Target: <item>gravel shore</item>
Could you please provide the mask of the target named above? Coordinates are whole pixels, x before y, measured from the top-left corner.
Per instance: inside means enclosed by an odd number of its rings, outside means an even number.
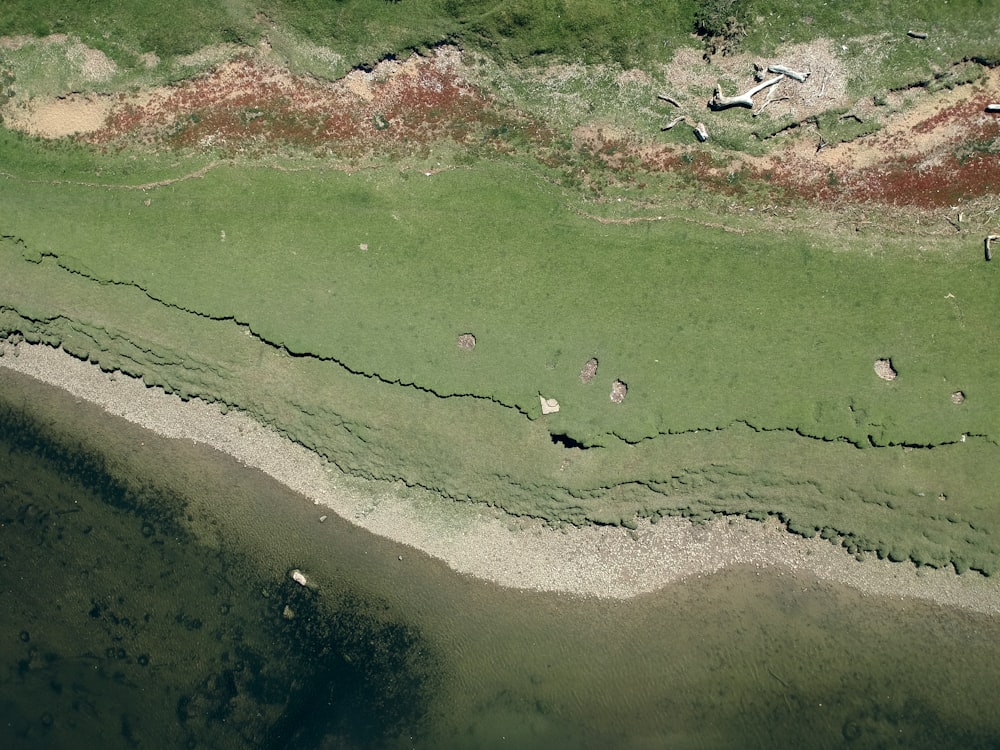
[[[222,413],[218,406],[195,400],[186,402],[121,374],[110,374],[50,346],[0,344],[0,365],[61,388],[114,414],[167,437],[189,439],[228,453],[246,465],[260,469],[318,504],[317,518],[330,511],[372,532],[413,547],[444,561],[456,571],[505,586],[599,597],[630,598],[688,578],[705,576],[729,566],[742,565],[778,573],[806,573],[828,581],[847,584],[869,595],[921,599],[991,614],[1000,613],[1000,582],[973,574],[963,575],[871,558],[860,562],[829,541],[793,536],[776,522],[761,523],[744,520],[723,520],[697,525],[683,519],[664,519],[655,524],[641,523],[636,531],[609,527],[554,529],[535,521],[514,518],[484,507],[443,501],[435,496],[384,483],[368,482],[343,475],[320,457],[239,412]]]

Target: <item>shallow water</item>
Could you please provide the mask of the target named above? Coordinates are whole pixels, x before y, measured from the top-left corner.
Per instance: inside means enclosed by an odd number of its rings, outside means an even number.
[[[1000,620],[922,603],[868,597],[800,575],[735,569],[623,603],[507,590],[453,573],[437,561],[339,521],[261,474],[202,446],[162,439],[25,378],[0,374],[0,592],[0,748],[122,747],[435,748],[1000,747],[1000,719],[993,708],[1000,683]],[[311,585],[302,587],[290,579],[292,569],[302,569]]]

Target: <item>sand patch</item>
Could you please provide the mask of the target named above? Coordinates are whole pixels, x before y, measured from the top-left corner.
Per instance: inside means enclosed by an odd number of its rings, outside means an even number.
[[[94,132],[102,128],[112,108],[113,102],[110,96],[71,95],[41,102],[34,102],[29,106],[17,106],[4,111],[4,123],[7,127],[45,138],[57,138]]]

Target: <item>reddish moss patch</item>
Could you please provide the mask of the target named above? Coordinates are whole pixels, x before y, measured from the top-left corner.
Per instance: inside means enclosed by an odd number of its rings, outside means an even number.
[[[152,96],[146,101],[122,101],[105,127],[88,139],[96,143],[125,145],[132,143],[170,147],[208,147],[238,152],[263,152],[280,145],[351,155],[367,151],[410,151],[435,140],[473,141],[501,150],[519,139],[531,139],[542,131],[524,118],[500,112],[488,98],[434,58],[416,58],[383,80],[366,80],[360,75],[333,83],[287,74],[246,58],[227,63],[208,74]]]

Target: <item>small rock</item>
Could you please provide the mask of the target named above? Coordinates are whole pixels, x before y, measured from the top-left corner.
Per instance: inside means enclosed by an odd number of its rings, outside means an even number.
[[[298,569],[292,570],[290,575],[292,579],[297,583],[302,586],[307,586],[308,582],[304,574]]]
[[[285,619],[290,620],[294,619],[295,615],[294,611],[292,610],[290,606],[286,605],[285,606],[282,614]]]
[[[546,415],[559,412],[560,408],[559,403],[556,399],[548,399],[540,395],[539,397],[541,405],[541,410],[543,415]]]
[[[963,391],[957,391],[952,393],[950,398],[953,404],[962,404],[965,400],[965,395]]]
[[[598,370],[598,360],[595,358],[591,358],[584,366],[580,374],[580,379],[583,384],[586,384],[592,381],[596,375]]]
[[[476,345],[476,337],[470,333],[463,333],[457,337],[457,345],[459,349],[468,350],[473,350]]]
[[[891,381],[897,378],[898,374],[892,365],[891,360],[887,358],[875,360],[874,367],[875,372],[879,378],[887,381]]]
[[[625,400],[628,389],[626,383],[620,380],[615,380],[612,385],[610,395],[610,399],[613,403],[620,404]]]
[[[323,515],[319,517],[319,522],[322,523],[326,521],[328,517],[327,515]]]

